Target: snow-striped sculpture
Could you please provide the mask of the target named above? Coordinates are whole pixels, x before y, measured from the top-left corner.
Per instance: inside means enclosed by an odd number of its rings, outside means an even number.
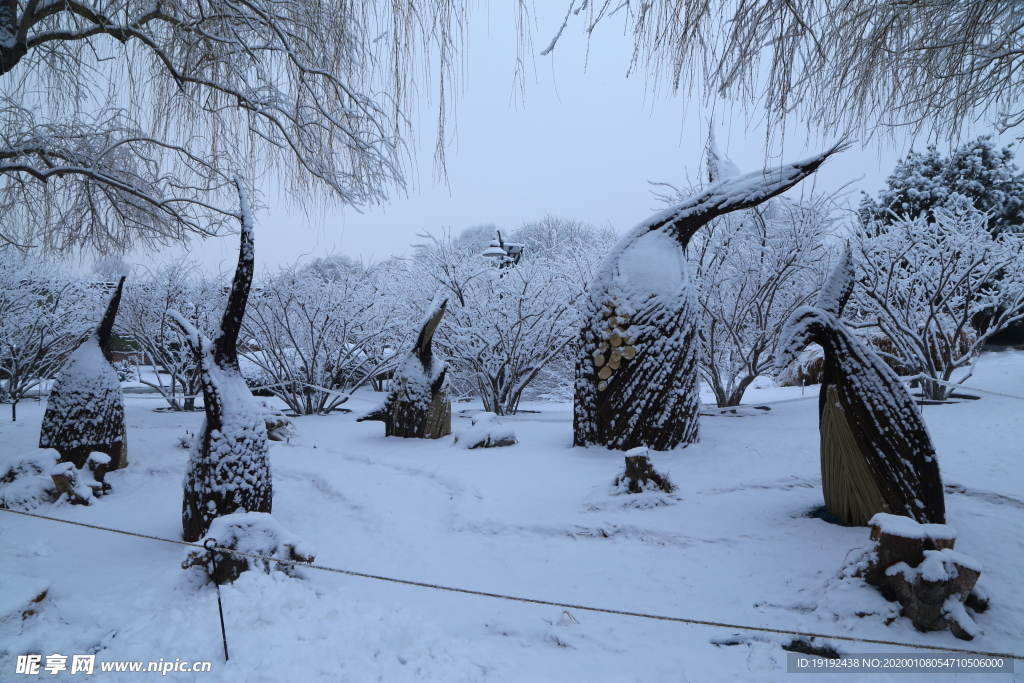
[[[709,148],[709,168],[715,181],[702,191],[640,223],[618,242],[597,272],[585,304],[576,369],[574,441],[579,447],[594,444],[622,450],[643,446],[657,450],[667,450],[698,441],[698,328],[700,316],[687,272],[685,248],[696,231],[718,216],[759,204],[782,193],[817,170],[828,157],[846,147],[839,145],[814,157],[774,169],[738,176],[714,178],[714,174],[736,168]]]
[[[167,313],[184,332],[186,341],[197,360],[203,388],[205,418],[203,426],[192,445],[184,486],[182,521],[184,540],[194,543],[204,536],[215,518],[239,511],[271,513],[272,485],[268,454],[267,431],[262,409],[245,383],[238,364],[237,342],[253,277],[254,267],[253,219],[246,192],[241,180],[236,178],[240,199],[241,244],[238,263],[218,335],[211,341],[175,310]]]
[[[385,423],[385,435],[412,438],[439,438],[451,434],[451,404],[446,393],[447,363],[431,349],[433,335],[444,314],[448,300],[435,297],[422,321],[416,343],[407,353],[394,373],[389,394],[380,407],[361,417],[357,421],[380,421]]]
[[[876,513],[888,513],[912,518],[919,523],[941,524],[945,522],[943,489],[935,450],[913,399],[894,371],[839,321],[854,284],[855,266],[848,245],[813,307],[807,306],[795,310],[783,331],[775,367],[781,370],[790,364],[809,343],[817,343],[824,349],[824,366],[819,401],[822,483],[827,511],[847,525],[866,525]]]
[[[60,463],[73,463],[76,469],[82,469],[93,452],[104,453],[111,459],[97,474],[97,480],[102,481],[103,472],[127,466],[125,416],[122,391],[117,372],[112,366],[112,354],[110,344],[114,320],[119,306],[125,278],[121,277],[101,321],[93,333],[72,353],[56,378],[50,392],[42,424],[39,443],[40,448],[52,448],[60,452]]]

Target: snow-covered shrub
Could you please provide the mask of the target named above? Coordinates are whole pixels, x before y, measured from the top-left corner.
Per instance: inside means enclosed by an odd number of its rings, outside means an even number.
[[[399,300],[383,277],[392,273],[378,273],[379,268],[369,268],[360,263],[350,263],[334,260],[309,267],[284,269],[263,281],[254,293],[244,323],[244,334],[250,340],[243,352],[247,366],[258,368],[258,373],[243,368],[243,372],[286,403],[295,414],[328,414],[347,401],[352,392],[371,378],[393,369],[396,356],[387,350],[399,336]]]
[[[0,400],[10,403],[12,420],[16,420],[17,404],[30,392],[37,389],[59,369],[93,323],[96,310],[100,305],[96,292],[54,266],[18,255],[14,250],[0,250]]]
[[[453,391],[457,395],[479,395],[487,411],[501,415],[514,413],[526,392],[548,393],[572,386],[574,354],[567,352],[575,342],[579,315],[577,304],[597,266],[615,239],[614,233],[574,221],[548,217],[510,232],[506,240],[525,245],[519,265],[500,267],[481,255],[489,241],[495,237],[494,227],[470,228],[460,236],[423,234],[410,268],[411,280],[420,291],[432,292],[439,286],[449,299],[447,318],[435,337],[451,363]]]
[[[1024,176],[1013,162],[1014,154],[1010,145],[999,151],[991,135],[984,135],[974,140],[963,144],[946,156],[941,155],[933,144],[924,152],[910,152],[906,158],[898,163],[886,182],[887,187],[880,192],[877,200],[865,196],[859,211],[861,221],[866,225],[873,223],[888,225],[901,219],[912,220],[922,215],[928,221],[937,207],[953,209],[961,197],[966,198],[972,207],[984,213],[986,229],[993,236],[1005,231],[1024,232]]]
[[[267,438],[272,441],[285,441],[292,436],[296,435],[296,431],[294,421],[283,412],[272,407],[265,401],[260,402],[264,412],[264,419],[267,430]]]
[[[700,370],[702,378],[713,390],[719,407],[739,405],[745,391],[756,377],[772,369],[782,327],[793,310],[812,301],[829,272],[832,220],[829,197],[818,197],[798,203],[779,196],[763,205],[720,217],[695,235],[687,251],[702,317]]]
[[[861,274],[855,292],[858,324],[875,326],[890,340],[894,351],[878,355],[906,367],[911,374],[923,374],[922,386],[927,399],[944,400],[953,389],[938,382],[949,382],[956,369],[972,366],[989,337],[1024,318],[1024,235],[1005,231],[994,237],[989,232],[988,215],[977,211],[966,197],[951,197],[941,206],[934,208],[931,215],[897,219],[887,224],[871,224],[860,228],[855,237],[855,254]],[[983,314],[987,317],[985,330],[975,330],[974,321]],[[972,373],[968,372],[957,381],[964,382]]]
[[[151,363],[151,372],[140,372],[139,381],[159,392],[172,410],[194,411],[196,404],[195,397],[202,393],[202,388],[195,356],[190,353],[182,333],[165,314],[169,310],[181,311],[191,325],[210,335],[217,329],[219,315],[223,311],[225,282],[223,276],[209,277],[203,274],[195,262],[179,259],[152,270],[139,272],[140,277],[126,285],[124,297],[116,323],[117,332],[131,341],[136,351]]]
[[[248,569],[266,573],[281,572],[290,576],[296,576],[294,562],[311,563],[314,559],[314,554],[310,546],[293,534],[287,531],[268,513],[239,511],[213,520],[205,536],[198,541],[201,546],[212,539],[216,547],[229,549],[246,555],[233,553],[224,550],[216,551],[216,575],[209,550],[196,548],[188,550],[182,562],[182,568],[201,567],[219,584],[232,582]]]
[[[824,367],[824,352],[821,346],[817,344],[810,344],[802,350],[794,362],[778,373],[776,380],[780,386],[802,386],[820,384]]]
[[[0,508],[20,510],[30,510],[45,504],[54,502],[59,495],[49,471],[56,465],[59,456],[54,450],[45,449],[10,463],[0,476]]]
[[[114,369],[120,382],[133,382],[138,380],[138,374],[137,370],[129,360],[121,360],[111,363]]]
[[[509,446],[518,443],[513,429],[509,426],[502,424],[495,413],[483,412],[472,417],[472,425],[462,430],[456,434],[455,443],[467,449],[486,448]]]

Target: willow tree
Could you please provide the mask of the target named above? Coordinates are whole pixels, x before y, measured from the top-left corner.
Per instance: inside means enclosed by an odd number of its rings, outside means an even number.
[[[386,199],[389,189],[404,187],[405,142],[418,83],[438,84],[439,140],[461,62],[455,55],[462,43],[467,2],[442,0],[328,3],[311,0],[197,0],[193,2],[138,0],[5,0],[0,3],[0,245],[37,246],[55,252],[87,248],[103,252],[186,240],[189,236],[219,234],[233,224],[232,172],[238,168],[271,171],[274,182],[286,184],[295,197],[362,205]]]
[[[125,467],[127,463],[127,447],[124,402],[118,375],[112,364],[111,338],[114,322],[120,303],[125,277],[122,276],[97,327],[70,356],[58,374],[51,388],[41,428],[39,447],[56,449],[60,454],[59,462],[71,462],[78,469],[82,469],[93,452],[105,453],[110,460],[96,478],[102,480],[103,472]]]
[[[602,265],[590,287],[584,308],[577,361],[574,423],[575,445],[596,444],[622,450],[643,446],[664,451],[698,441],[698,376],[700,315],[687,270],[685,249],[696,231],[715,218],[736,210],[753,207],[782,193],[816,171],[827,158],[846,147],[840,145],[806,160],[759,172],[724,178],[636,226],[615,246]]]
[[[944,493],[935,450],[915,403],[896,373],[839,321],[854,286],[855,270],[851,249],[847,247],[813,307],[802,307],[792,314],[782,335],[776,366],[779,370],[789,365],[810,342],[820,344],[824,351],[824,366],[819,397],[822,483],[827,511],[848,525],[865,525],[878,512],[910,517],[920,523],[945,523]]]
[[[203,389],[205,420],[192,445],[184,486],[182,521],[185,541],[195,542],[204,536],[215,518],[241,510],[271,513],[272,491],[266,427],[262,409],[249,390],[239,368],[237,345],[254,272],[253,218],[243,180],[235,178],[241,207],[237,216],[241,225],[241,241],[238,262],[218,333],[213,340],[208,339],[177,311],[167,312],[181,329],[198,365]]]
[[[907,128],[912,132],[924,130],[957,139],[965,126],[982,119],[1002,129],[1024,125],[1024,30],[1024,4],[999,0],[824,2],[812,0],[761,0],[757,2],[712,2],[696,0],[563,0],[568,9],[566,23],[579,14],[590,32],[596,23],[622,17],[634,39],[633,67],[646,68],[655,80],[684,92],[703,87],[706,93],[764,107],[770,129],[795,113],[826,132]],[[545,52],[554,48],[558,35]]]

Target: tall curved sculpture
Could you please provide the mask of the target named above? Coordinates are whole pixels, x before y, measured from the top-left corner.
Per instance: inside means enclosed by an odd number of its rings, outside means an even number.
[[[167,313],[185,333],[188,345],[197,358],[203,389],[205,416],[204,424],[191,449],[184,487],[182,519],[184,540],[196,542],[205,535],[213,519],[243,509],[249,512],[272,512],[272,483],[269,463],[266,424],[261,410],[243,379],[238,363],[237,342],[254,274],[254,226],[248,199],[241,180],[236,177],[240,200],[241,241],[238,262],[218,335],[211,342],[175,310]]]
[[[698,309],[687,271],[685,249],[695,232],[718,216],[757,205],[782,193],[816,171],[826,159],[846,147],[841,144],[821,154],[802,161],[759,172],[721,178],[702,191],[640,223],[618,242],[601,266],[589,290],[585,305],[576,368],[574,442],[576,446],[599,445],[623,451],[642,446],[664,451],[698,441]],[[709,169],[724,171],[731,167],[709,148]]]
[[[433,336],[445,312],[448,299],[435,297],[421,323],[416,343],[405,356],[394,373],[391,391],[380,407],[361,417],[357,421],[380,421],[385,423],[385,436],[438,439],[451,433],[451,404],[446,393],[447,366],[446,361],[433,351],[432,342]]]
[[[827,510],[846,525],[866,525],[875,513],[882,512],[910,517],[920,523],[945,523],[944,494],[935,450],[915,403],[895,372],[838,320],[854,284],[855,273],[851,252],[848,246],[813,307],[803,307],[794,312],[783,332],[776,364],[778,370],[788,366],[809,343],[818,343],[824,349],[824,367],[819,399],[822,483]]]

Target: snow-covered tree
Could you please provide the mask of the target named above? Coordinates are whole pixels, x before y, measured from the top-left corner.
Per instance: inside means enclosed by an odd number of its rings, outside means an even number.
[[[209,0],[153,3],[147,0],[7,0],[0,9],[0,244],[44,247],[56,252],[86,246],[101,251],[121,251],[138,242],[161,243],[220,232],[231,222],[231,176],[235,168],[268,169],[297,195],[358,204],[384,199],[389,188],[402,185],[406,156],[402,139],[420,82],[438,84],[439,140],[461,62],[455,55],[464,37],[465,2],[418,0],[395,3],[363,2],[336,4],[302,0]]]
[[[297,414],[328,414],[346,402],[353,391],[371,378],[392,370],[398,354],[384,347],[395,343],[401,321],[398,302],[382,284],[373,268],[368,269],[359,264],[329,268],[320,263],[313,267],[284,269],[261,282],[249,307],[243,329],[248,347],[242,356],[261,370],[260,376],[267,381],[266,388]]]
[[[522,256],[515,267],[499,267],[481,255],[489,241],[494,239],[493,225],[469,230],[457,237],[424,235],[429,241],[419,246],[412,265],[412,282],[428,282],[418,288],[439,287],[451,295],[446,320],[435,338],[451,363],[455,389],[480,396],[487,411],[502,415],[514,413],[525,392],[539,380],[549,387],[571,382],[569,350],[578,333],[579,300],[614,235],[575,221],[547,217],[509,232],[508,241],[524,245]]]
[[[17,404],[30,392],[40,388],[41,383],[53,377],[88,332],[95,298],[90,291],[53,266],[23,258],[9,250],[0,252],[0,402],[10,402],[12,420],[17,421]]]
[[[224,304],[226,286],[222,278],[205,276],[194,262],[181,258],[148,271],[137,269],[137,275],[127,287],[116,324],[117,331],[130,342],[137,354],[135,364],[141,366],[148,359],[150,372],[140,366],[139,380],[160,393],[173,410],[191,411],[195,409],[195,399],[203,390],[196,357],[189,349],[183,332],[165,314],[170,310],[176,310],[186,317],[192,326],[208,334],[217,329]]]
[[[826,159],[844,147],[837,146],[819,155],[781,167],[723,179],[639,224],[620,241],[602,264],[586,296],[577,362],[574,428],[576,446],[595,444],[622,450],[643,446],[659,450],[667,450],[698,441],[698,376],[700,315],[686,265],[685,249],[696,232],[718,216],[758,205],[784,192],[817,170]]]
[[[791,313],[814,299],[828,273],[832,223],[827,196],[798,202],[779,197],[760,206],[722,216],[697,233],[686,252],[692,269],[702,321],[700,336],[702,349],[701,376],[711,388],[720,407],[739,405],[746,389],[757,377],[772,370],[781,330]]]
[[[1024,55],[1024,10],[1019,3],[988,0],[821,2],[810,0],[768,0],[730,3],[699,0],[564,0],[568,8],[565,23],[580,14],[589,33],[597,23],[622,17],[634,38],[633,68],[643,67],[674,90],[689,92],[703,86],[709,93],[763,106],[772,129],[794,113],[825,131],[911,129],[936,131],[954,140],[966,125],[985,119],[1004,129],[1024,125],[1024,83],[1020,69]],[[553,50],[561,30],[544,53]]]
[[[241,225],[241,242],[238,262],[217,335],[211,341],[178,311],[168,311],[169,315],[181,329],[199,367],[204,397],[205,421],[192,446],[184,484],[182,522],[185,541],[195,542],[204,536],[214,519],[243,509],[248,512],[272,512],[272,490],[266,426],[262,410],[247,387],[238,364],[238,339],[254,274],[254,228],[252,212],[243,180],[235,176],[240,205],[237,217]]]
[[[947,157],[941,155],[935,146],[929,146],[924,153],[911,152],[904,161],[899,162],[877,199],[865,196],[859,211],[862,223],[880,223],[882,228],[900,218],[912,219],[922,215],[930,220],[932,209],[960,201],[958,197],[967,197],[977,210],[987,213],[987,228],[994,236],[1006,230],[1014,232],[1024,232],[1024,173],[1019,172],[1013,161],[1014,155],[1010,146],[998,150],[992,136],[986,135],[960,146]]]
[[[792,314],[782,334],[776,368],[780,370],[792,363],[809,343],[817,343],[824,349],[824,367],[819,399],[823,493],[828,511],[846,524],[864,525],[878,512],[907,516],[921,523],[943,524],[945,520],[943,487],[934,448],[916,405],[900,379],[873,351],[839,321],[854,285],[855,267],[851,249],[845,250],[813,306],[800,307]]]
[[[418,327],[418,335],[414,344],[404,355],[396,368],[389,393],[380,407],[361,417],[357,421],[380,421],[385,423],[385,436],[438,439],[451,433],[451,403],[447,395],[447,364],[443,358],[433,350],[433,338],[446,310],[448,299],[435,295]]]
[[[780,196],[753,208],[729,213],[712,221],[694,235],[686,251],[702,316],[700,335],[702,351],[700,366],[701,376],[715,394],[718,407],[738,406],[747,387],[759,376],[772,370],[779,334],[789,315],[797,308],[812,301],[829,271],[829,245],[834,218],[829,196],[817,195],[796,202]],[[707,175],[710,183],[740,173],[736,165],[718,150],[712,130],[706,150]],[[659,195],[671,203],[684,200],[691,191],[674,189],[674,195]]]
[[[121,299],[125,276],[121,276],[101,320],[92,333],[69,357],[52,385],[41,427],[39,447],[56,449],[60,454],[59,462],[71,463],[80,471],[95,452],[106,454],[110,459],[95,475],[100,482],[104,472],[127,466],[127,443],[124,405],[120,382],[116,371],[112,365],[111,338],[115,319]]]
[[[882,354],[921,376],[924,396],[938,401],[947,398],[953,388],[939,382],[949,382],[957,369],[972,366],[988,338],[1024,317],[1024,235],[1005,231],[993,238],[989,230],[989,215],[977,211],[969,198],[953,196],[926,215],[895,220],[882,228],[870,224],[860,228],[856,241],[855,256],[862,273],[856,292],[859,315],[864,317],[860,324],[876,327],[891,341],[894,353]],[[977,331],[972,324],[978,313],[993,312],[984,331]],[[972,374],[968,372],[957,381],[964,382]]]

